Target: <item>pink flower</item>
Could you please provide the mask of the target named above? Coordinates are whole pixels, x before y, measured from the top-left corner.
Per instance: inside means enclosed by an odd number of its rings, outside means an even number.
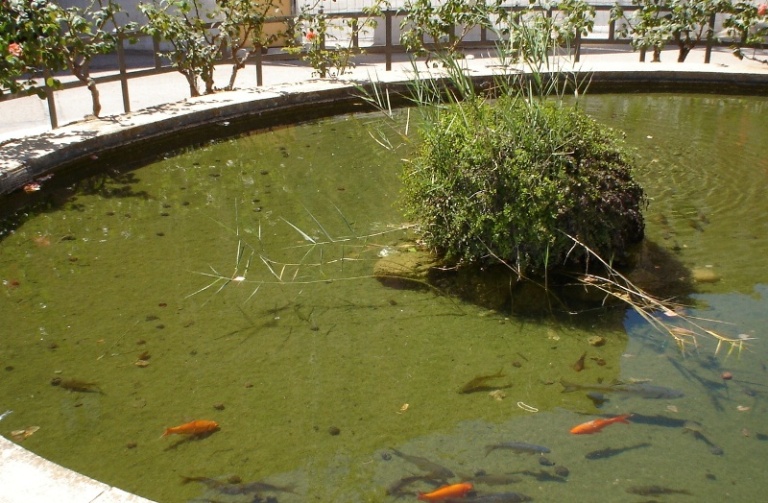
[[[16,57],[20,57],[22,54],[22,49],[21,45],[15,42],[13,42],[9,44],[8,48],[8,52],[12,55]]]
[[[317,35],[314,31],[310,31],[306,34],[306,38],[308,42],[312,42],[317,36]]]
[[[757,13],[759,17],[765,16],[768,12],[768,4],[764,3],[757,6]]]

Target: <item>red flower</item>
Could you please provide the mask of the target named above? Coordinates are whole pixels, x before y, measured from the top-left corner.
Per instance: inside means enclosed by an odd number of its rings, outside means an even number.
[[[8,52],[12,55],[16,57],[20,57],[22,54],[22,49],[21,45],[15,42],[13,42],[9,44],[8,48]]]
[[[314,41],[317,36],[317,35],[314,31],[310,31],[306,34],[306,38],[308,42],[310,42]]]
[[[768,12],[768,4],[764,3],[760,4],[757,8],[757,13],[759,17],[765,16]]]

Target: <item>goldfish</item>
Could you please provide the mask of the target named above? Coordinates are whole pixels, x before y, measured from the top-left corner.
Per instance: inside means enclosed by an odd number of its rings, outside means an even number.
[[[450,498],[457,497],[463,497],[470,491],[473,489],[473,484],[465,482],[466,483],[461,483],[444,486],[429,493],[420,493],[417,499],[421,501],[439,501]]]
[[[219,426],[217,422],[208,420],[196,420],[178,426],[167,428],[162,436],[164,437],[173,434],[200,435],[218,430]]]
[[[575,426],[569,431],[574,434],[589,434],[598,432],[608,425],[619,422],[624,423],[630,423],[627,420],[632,414],[626,414],[624,415],[616,416],[611,418],[603,419],[595,419],[591,421]]]

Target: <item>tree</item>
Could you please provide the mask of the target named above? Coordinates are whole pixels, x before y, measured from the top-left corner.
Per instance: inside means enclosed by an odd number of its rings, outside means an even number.
[[[0,92],[15,93],[32,93],[44,96],[42,84],[35,76],[43,67],[55,70],[63,68],[63,64],[58,51],[51,51],[49,40],[52,37],[58,40],[59,28],[57,21],[58,6],[43,0],[3,0],[0,12]],[[52,79],[50,85],[56,84]]]
[[[255,51],[270,45],[281,36],[284,32],[267,33],[264,29],[267,21],[271,14],[277,12],[277,5],[276,0],[255,1],[251,0],[220,0],[217,16],[223,18],[221,22],[214,25],[220,30],[219,35],[230,52],[232,69],[226,90],[232,90],[239,70],[245,67],[247,61]]]
[[[615,21],[623,21],[619,28],[619,37],[631,37],[631,43],[634,48],[642,50],[641,61],[644,56],[644,51],[650,48],[654,51],[652,62],[660,62],[662,49],[672,37],[673,33],[666,17],[668,13],[668,0],[633,0],[631,4],[640,8],[634,10],[631,17],[627,17],[622,7],[617,2],[611,10],[611,19]]]
[[[407,50],[427,55],[427,66],[433,53],[441,57],[446,55],[453,56],[459,45],[474,27],[492,27],[488,13],[501,7],[501,0],[492,0],[492,5],[487,5],[485,1],[446,0],[437,4],[429,0],[407,0],[404,6],[406,14],[401,23],[400,28],[402,33],[401,42]],[[425,37],[429,37],[433,42],[425,43]]]
[[[322,0],[313,0],[301,6],[301,10],[293,25],[292,47],[286,48],[287,52],[298,55],[303,60],[308,62],[314,70],[314,74],[321,78],[335,78],[347,72],[354,65],[353,58],[354,54],[364,52],[354,46],[361,33],[376,27],[378,17],[382,16],[384,7],[388,5],[388,0],[373,0],[372,4],[362,8],[363,16],[355,18],[343,18],[336,20],[328,16],[321,6]],[[343,33],[343,38],[337,38],[336,33]],[[329,48],[329,42],[333,47]],[[298,29],[299,33],[294,32]]]
[[[43,82],[35,76],[45,69],[50,73],[67,69],[79,80],[86,85],[91,94],[93,116],[99,116],[101,108],[96,81],[90,76],[90,62],[95,55],[114,51],[115,45],[121,30],[113,18],[119,10],[119,5],[111,0],[93,0],[86,8],[72,7],[65,9],[55,3],[42,0],[5,0],[0,21],[0,50],[5,54],[0,69],[0,86],[11,93],[26,92],[44,96],[44,84],[54,88],[59,85],[58,79],[51,77]]]
[[[684,62],[690,51],[703,40],[710,40],[714,34],[713,29],[709,24],[710,20],[715,14],[726,11],[730,5],[730,1],[722,0],[672,0],[670,3],[671,13],[666,19],[679,50],[678,57],[678,62]]]
[[[150,35],[161,38],[171,44],[171,50],[161,52],[161,55],[169,59],[171,63],[187,80],[192,98],[200,95],[198,79],[202,80],[205,87],[205,94],[214,93],[214,73],[215,63],[220,57],[223,43],[205,21],[201,12],[201,6],[199,0],[162,0],[158,3],[147,4],[142,3],[137,7],[148,18],[148,24],[142,27],[143,31]],[[205,17],[209,19],[214,16],[209,12]]]
[[[119,5],[110,0],[105,3],[101,0],[92,0],[89,6],[84,9],[76,7],[58,9],[56,19],[61,27],[60,40],[50,39],[50,51],[60,51],[60,55],[72,74],[86,86],[91,94],[93,115],[98,117],[101,110],[99,95],[95,80],[90,76],[90,63],[93,57],[99,54],[114,52],[120,31],[114,18],[115,14],[120,11]]]
[[[725,20],[723,24],[726,32],[734,41],[732,46],[733,54],[740,59],[746,58],[768,64],[768,60],[758,58],[753,55],[751,56],[744,52],[744,48],[748,46],[755,46],[764,44],[768,33],[768,4],[762,3],[757,6],[745,1],[741,1],[731,5],[728,11],[730,15]]]
[[[202,94],[197,81],[202,81],[205,94],[215,93],[214,71],[216,63],[222,60],[226,51],[230,51],[231,72],[228,84],[222,89],[231,90],[234,86],[238,71],[243,68],[254,51],[272,43],[280,34],[266,34],[264,27],[270,15],[276,8],[276,0],[220,0],[212,10],[204,10],[200,0],[160,0],[160,3],[139,3],[139,10],[148,18],[148,23],[142,28],[145,33],[163,39],[171,45],[171,49],[161,53],[186,79],[193,97]]]

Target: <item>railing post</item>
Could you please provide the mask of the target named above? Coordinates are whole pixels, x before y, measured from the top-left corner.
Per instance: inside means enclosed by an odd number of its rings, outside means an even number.
[[[392,40],[393,31],[392,29],[393,15],[393,11],[389,10],[385,10],[385,50],[386,62],[385,71],[392,71],[392,51],[393,53]]]
[[[154,59],[155,69],[160,69],[162,65],[159,54],[160,50],[160,39],[156,36],[152,36],[153,44],[153,55]]]
[[[48,84],[49,79],[53,77],[49,69],[43,69],[44,87],[49,113],[50,122],[52,129],[58,128],[58,123],[57,112],[54,97],[54,91]]]
[[[359,46],[359,35],[358,24],[359,20],[356,16],[352,21],[350,28],[352,29],[352,47],[358,50]]]
[[[577,29],[576,35],[574,41],[574,62],[580,62],[581,48],[581,38],[582,38],[580,29]]]
[[[609,22],[608,29],[608,40],[612,43],[615,39],[615,19],[611,19]]]
[[[127,113],[131,112],[128,83],[124,47],[124,37],[121,33],[118,38],[116,47],[117,51],[117,56],[120,75],[121,88],[123,101],[124,112]]]
[[[708,25],[708,30],[706,47],[704,64],[708,64],[711,62],[711,58],[713,43],[712,43],[714,36],[714,30],[716,18],[716,14],[712,13],[710,17]]]
[[[327,49],[326,47],[326,43],[325,30],[320,30],[319,34],[319,49],[323,51]],[[324,10],[322,6],[318,9],[318,13],[322,20],[323,26],[327,26],[325,23]]]
[[[255,60],[256,74],[257,86],[259,87],[263,86],[263,63],[262,48],[261,44],[255,44],[254,48],[255,52]]]

